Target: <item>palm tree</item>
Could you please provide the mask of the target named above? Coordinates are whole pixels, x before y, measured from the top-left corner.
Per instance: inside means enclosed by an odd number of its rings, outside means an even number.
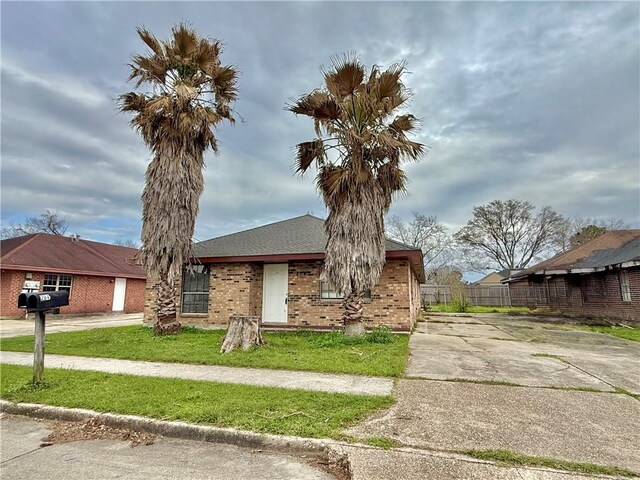
[[[236,85],[238,74],[234,67],[222,65],[220,58],[222,47],[220,41],[198,37],[197,33],[182,23],[172,28],[172,39],[161,42],[145,29],[137,28],[138,35],[151,50],[145,55],[132,56],[130,79],[136,81],[135,88],[148,84],[151,90],[143,93],[131,92],[119,96],[119,109],[124,112],[135,112],[131,124],[141,135],[154,156],[146,171],[146,182],[142,197],[143,208],[140,259],[150,279],[157,279],[154,332],[158,334],[175,333],[181,328],[176,316],[175,282],[191,255],[191,244],[203,186],[204,153],[209,147],[217,153],[217,143],[214,133],[215,126],[223,120],[234,121],[231,104],[237,97]]]
[[[341,58],[334,58],[330,69],[323,69],[324,86],[300,97],[287,108],[294,113],[312,117],[317,138],[297,145],[296,170],[303,175],[314,163],[317,167],[316,185],[329,212],[325,225],[327,235],[326,256],[322,277],[344,294],[343,307],[343,319],[346,335],[363,334],[362,311],[362,295],[377,283],[385,262],[384,216],[389,208],[394,194],[405,190],[406,176],[400,165],[406,160],[418,160],[425,150],[424,146],[406,137],[418,127],[418,120],[412,114],[395,115],[399,108],[405,105],[411,96],[401,80],[405,68],[404,64],[396,64],[383,71],[374,65],[367,78],[365,67],[355,58],[346,55]]]

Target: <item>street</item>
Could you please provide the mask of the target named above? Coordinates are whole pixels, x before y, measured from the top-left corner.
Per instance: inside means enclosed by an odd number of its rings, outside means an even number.
[[[305,459],[241,448],[234,446],[195,441],[161,438],[152,439],[153,443],[147,446],[143,442],[135,446],[129,441],[111,438],[73,440],[73,435],[68,435],[80,426],[61,422],[40,421],[2,414],[0,418],[0,475],[3,480],[23,480],[106,479],[125,478],[130,480],[163,479],[218,480],[235,479],[270,479],[328,480],[336,478],[316,466],[310,465]],[[67,438],[47,446],[42,446],[44,440],[53,430],[62,430]],[[96,437],[114,437],[98,428]]]

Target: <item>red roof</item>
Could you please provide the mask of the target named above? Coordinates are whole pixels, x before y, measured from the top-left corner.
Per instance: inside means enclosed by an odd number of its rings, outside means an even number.
[[[588,242],[556,255],[549,259],[512,275],[511,280],[533,274],[567,271],[585,269],[596,269],[626,262],[640,260],[640,249],[638,245],[640,237],[640,229],[631,229],[629,230],[620,230],[608,231]]]
[[[64,273],[131,278],[146,278],[143,268],[134,261],[137,249],[67,237],[40,233],[28,235],[0,241],[0,268],[9,270],[40,271],[55,273]]]

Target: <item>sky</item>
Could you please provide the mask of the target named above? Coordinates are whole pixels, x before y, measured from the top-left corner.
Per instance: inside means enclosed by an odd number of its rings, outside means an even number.
[[[115,97],[134,88],[127,81],[130,55],[147,51],[134,30],[143,25],[160,38],[167,38],[174,23],[187,21],[202,35],[224,41],[223,63],[236,65],[241,73],[236,109],[243,121],[218,127],[219,155],[206,155],[205,187],[194,238],[201,240],[308,213],[326,216],[310,174],[302,178],[293,173],[294,145],[314,138],[312,122],[283,108],[291,100],[322,85],[320,69],[334,54],[355,51],[364,64],[383,66],[406,60],[409,73],[403,81],[415,94],[407,110],[423,121],[417,140],[431,147],[422,162],[405,165],[409,180],[408,193],[395,201],[389,213],[408,219],[413,212],[434,215],[454,233],[471,217],[473,206],[511,198],[529,201],[538,207],[549,205],[568,217],[621,218],[631,226],[640,227],[640,4],[636,2],[540,2],[471,3],[423,2],[334,3],[322,2],[131,2],[1,2],[1,217],[3,226],[50,209],[69,216],[69,232],[97,241],[138,240],[141,226],[140,196],[150,155],[139,136],[129,127],[130,116],[117,112]]]

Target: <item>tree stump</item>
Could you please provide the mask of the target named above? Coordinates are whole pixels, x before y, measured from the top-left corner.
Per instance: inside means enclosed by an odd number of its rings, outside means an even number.
[[[220,352],[227,353],[237,348],[241,348],[245,351],[250,349],[251,347],[265,344],[260,331],[260,320],[259,316],[231,315],[229,325]]]

